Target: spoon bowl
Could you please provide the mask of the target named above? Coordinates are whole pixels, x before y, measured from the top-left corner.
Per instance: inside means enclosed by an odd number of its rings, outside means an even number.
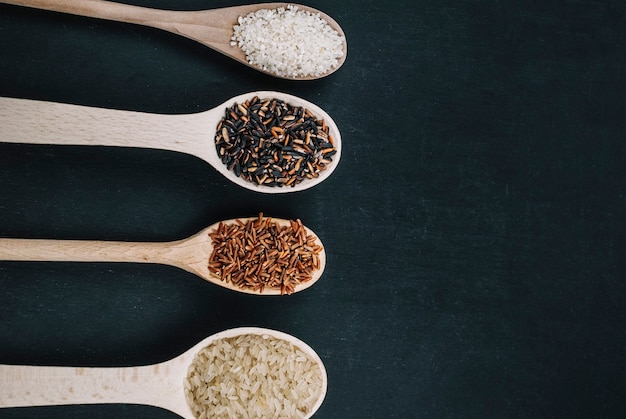
[[[322,382],[321,394],[305,417],[310,417],[320,408],[327,391],[327,374],[321,358],[309,345],[291,335],[274,330],[254,327],[241,327],[220,332],[204,339],[177,357],[161,363],[145,366],[112,368],[101,368],[6,365],[0,365],[0,376],[11,385],[0,386],[0,408],[57,405],[119,403],[149,405],[163,408],[173,412],[186,419],[193,419],[194,415],[185,397],[184,384],[189,368],[198,352],[217,340],[244,335],[255,335],[268,336],[289,342],[303,352],[320,367]]]
[[[207,10],[183,11],[163,10],[137,6],[101,0],[65,0],[61,2],[54,0],[0,0],[4,3],[83,16],[141,25],[155,28],[170,32],[196,41],[237,61],[264,73],[277,77],[293,80],[309,80],[321,78],[333,73],[344,63],[347,53],[346,37],[341,27],[336,21],[326,14],[308,6],[290,3],[264,3],[238,6]],[[343,40],[343,53],[337,64],[325,73],[320,75],[298,76],[281,76],[267,71],[258,65],[249,63],[243,50],[237,46],[231,45],[231,38],[233,34],[233,28],[238,22],[238,18],[261,9],[275,9],[293,4],[301,10],[318,15],[327,22],[329,26],[337,32]]]
[[[267,193],[284,193],[301,191],[315,186],[329,177],[337,167],[341,156],[341,137],[336,124],[328,114],[318,106],[304,99],[284,93],[272,91],[255,91],[234,97],[212,109],[197,113],[171,115],[99,108],[26,99],[0,98],[0,124],[3,134],[0,142],[32,144],[129,147],[159,149],[185,153],[202,159],[235,184],[253,191]],[[318,177],[304,180],[292,186],[279,187],[255,184],[236,175],[220,159],[214,141],[219,122],[223,119],[226,109],[256,97],[278,99],[290,104],[308,109],[317,119],[324,120],[333,139],[336,151],[331,162],[320,172]]]
[[[226,282],[218,278],[209,271],[209,260],[214,247],[209,234],[220,226],[218,222],[185,239],[175,241],[150,243],[144,242],[97,241],[75,240],[31,239],[0,238],[0,260],[22,261],[111,262],[154,263],[178,267],[212,283],[239,292],[257,295],[280,295],[285,293],[283,289],[266,287],[259,291],[241,287],[230,282]],[[326,255],[321,240],[309,227],[303,226],[307,234],[314,237],[316,245],[320,246],[319,261],[319,268],[313,271],[310,279],[295,286],[293,293],[305,290],[318,281],[324,270],[326,262]],[[227,225],[242,222],[258,220],[260,217],[221,221]],[[291,221],[272,217],[271,221],[280,226],[289,226]]]

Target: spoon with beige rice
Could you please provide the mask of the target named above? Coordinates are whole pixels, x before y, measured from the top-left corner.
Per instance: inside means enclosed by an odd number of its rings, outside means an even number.
[[[120,403],[157,406],[173,412],[186,419],[231,417],[250,418],[270,417],[277,418],[309,418],[319,409],[327,392],[327,375],[323,362],[315,351],[304,342],[288,334],[274,330],[254,327],[244,327],[227,330],[210,336],[175,358],[158,364],[132,367],[106,368],[0,365],[0,376],[12,385],[0,386],[0,408],[55,405]]]

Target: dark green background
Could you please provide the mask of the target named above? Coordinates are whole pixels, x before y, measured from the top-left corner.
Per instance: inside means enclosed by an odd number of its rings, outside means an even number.
[[[158,113],[185,113],[210,109],[230,97],[253,90],[276,90],[298,95],[321,106],[337,121],[345,147],[337,172],[317,188],[294,194],[267,197],[232,185],[208,165],[193,157],[164,151],[0,144],[0,237],[154,241],[183,238],[219,220],[263,213],[276,217],[301,219],[319,235],[327,247],[328,265],[321,282],[301,294],[281,298],[238,295],[172,267],[136,264],[0,263],[0,362],[48,365],[121,366],[159,362],[173,357],[204,337],[226,328],[248,325],[275,328],[297,336],[317,350],[328,368],[329,390],[318,418],[386,418],[623,417],[626,411],[625,325],[626,127],[626,14],[623,2],[569,1],[553,2],[449,1],[317,1],[306,3],[335,17],[347,34],[349,50],[345,66],[328,78],[310,82],[289,82],[265,76],[186,39],[148,28],[0,5],[0,95]],[[175,418],[170,412],[150,407],[113,405],[0,410],[0,418]],[[214,8],[242,3],[225,1],[132,0],[134,4],[170,9]]]

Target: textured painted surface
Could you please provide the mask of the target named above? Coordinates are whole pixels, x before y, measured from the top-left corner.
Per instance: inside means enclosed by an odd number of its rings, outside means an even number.
[[[282,330],[307,342],[320,354],[328,370],[329,392],[316,418],[560,417],[623,417],[626,387],[624,350],[626,221],[625,159],[626,105],[625,6],[589,1],[515,5],[504,2],[392,1],[313,1],[307,4],[330,14],[341,24],[348,38],[348,59],[341,69],[324,80],[296,83],[265,76],[201,46],[156,30],[0,5],[0,95],[146,112],[183,113],[210,109],[232,96],[254,90],[281,90],[315,102],[333,117],[343,137],[342,161],[332,176],[315,189],[271,197],[236,187],[203,162],[190,156],[157,150],[36,146],[0,143],[0,233],[1,237],[152,241],[180,239],[222,219],[264,214],[284,218],[299,218],[320,236],[328,255],[323,279],[306,291],[289,297],[260,298],[233,293],[171,267],[147,265],[0,262],[0,363],[85,366],[125,366],[162,362],[216,331],[238,326],[259,326]],[[174,418],[171,413],[143,406],[99,405],[0,410],[0,418],[79,417]],[[185,2],[137,0],[134,4],[166,8],[213,8],[234,2],[197,0]]]

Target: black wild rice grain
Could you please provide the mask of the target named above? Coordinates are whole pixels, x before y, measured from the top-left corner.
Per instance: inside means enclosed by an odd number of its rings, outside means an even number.
[[[216,131],[215,142],[217,152],[223,164],[236,175],[254,184],[279,187],[294,186],[306,179],[317,178],[321,172],[332,162],[332,158],[336,151],[332,137],[324,120],[317,119],[308,109],[291,105],[282,100],[273,98],[265,99],[255,97],[240,104],[236,104],[225,110],[224,118],[219,123]]]

